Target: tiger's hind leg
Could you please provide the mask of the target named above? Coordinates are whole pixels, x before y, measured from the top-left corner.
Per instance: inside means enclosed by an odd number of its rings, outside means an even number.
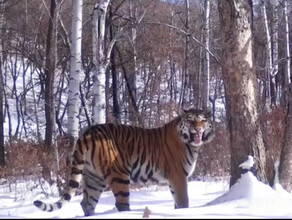
[[[89,216],[94,214],[96,205],[98,202],[101,194],[105,188],[106,186],[99,178],[93,179],[93,177],[84,176],[84,184],[83,199],[81,202],[81,206],[84,212],[85,216]]]
[[[119,212],[120,211],[130,211],[129,197],[130,181],[129,176],[122,176],[120,177],[114,177],[111,179],[111,183],[110,186],[113,193],[115,197],[116,201],[115,205]]]
[[[187,185],[187,179],[184,177],[179,178],[179,177],[177,178],[172,179],[174,180],[169,180],[169,187],[174,200],[174,203],[175,209],[180,208],[187,208],[189,207],[189,203]]]

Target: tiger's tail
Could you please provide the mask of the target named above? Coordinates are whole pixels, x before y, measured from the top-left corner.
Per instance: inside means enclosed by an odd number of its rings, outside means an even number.
[[[54,211],[61,209],[65,204],[69,202],[74,195],[81,182],[82,178],[82,174],[84,165],[84,161],[85,149],[83,149],[80,138],[77,141],[74,152],[73,157],[70,180],[69,181],[64,193],[61,197],[57,202],[51,204],[45,203],[39,200],[34,201],[34,205],[43,211],[51,212]]]

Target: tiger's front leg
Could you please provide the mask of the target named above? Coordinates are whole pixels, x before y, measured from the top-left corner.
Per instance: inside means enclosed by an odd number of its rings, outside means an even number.
[[[169,187],[174,200],[174,203],[175,209],[180,208],[188,208],[189,206],[188,192],[187,185],[187,179],[184,175],[184,177],[180,177],[174,178],[169,180]]]

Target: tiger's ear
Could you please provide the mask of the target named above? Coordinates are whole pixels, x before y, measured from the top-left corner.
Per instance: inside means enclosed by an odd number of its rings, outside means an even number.
[[[206,112],[206,116],[209,118],[213,117],[212,116],[212,111],[209,109],[207,109]]]
[[[180,108],[178,109],[178,113],[180,116],[184,116],[188,111],[182,108]]]

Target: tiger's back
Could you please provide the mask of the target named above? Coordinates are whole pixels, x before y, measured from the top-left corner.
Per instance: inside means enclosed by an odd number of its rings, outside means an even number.
[[[191,117],[186,115],[180,116],[163,126],[158,128],[148,129],[126,125],[106,124],[96,125],[89,128],[81,135],[76,144],[73,156],[71,179],[68,184],[68,188],[66,192],[59,201],[53,204],[46,204],[39,201],[34,201],[36,206],[45,211],[52,211],[61,208],[65,203],[70,201],[82,179],[84,192],[81,205],[86,216],[94,214],[95,207],[103,190],[108,186],[112,191],[116,199],[116,206],[119,211],[126,211],[130,210],[129,198],[130,184],[130,180],[137,182],[145,182],[149,181],[158,182],[164,180],[168,181],[171,192],[174,198],[176,208],[188,207],[187,182],[187,177],[192,173],[198,154],[199,149],[202,144],[213,138],[209,135],[213,130],[209,127],[207,128],[205,124],[207,117],[203,111],[195,110],[191,115],[201,114],[203,119]],[[189,123],[196,120],[192,130]]]

